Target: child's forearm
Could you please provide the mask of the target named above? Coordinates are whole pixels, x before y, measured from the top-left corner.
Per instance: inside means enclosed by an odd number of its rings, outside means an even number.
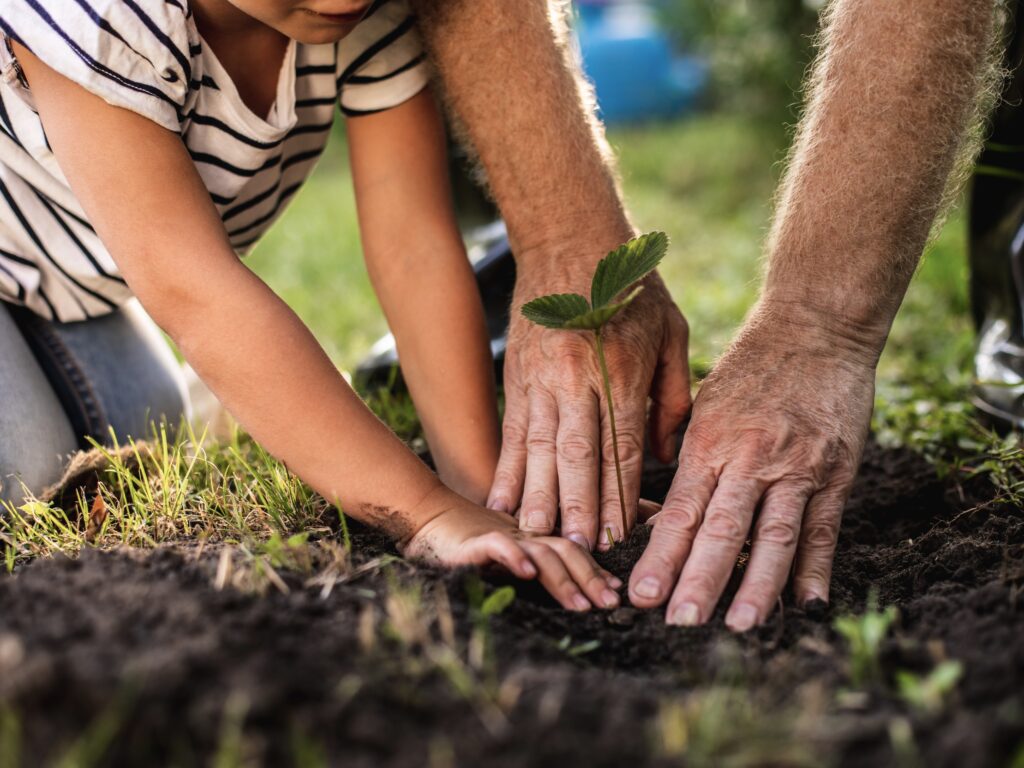
[[[405,377],[419,413],[436,466],[445,484],[470,500],[483,505],[491,485],[499,451],[499,427],[492,361],[481,302],[470,267],[459,243],[448,250],[418,261],[418,266],[407,269],[379,268],[375,282],[395,336]]]
[[[338,502],[354,518],[385,529],[397,539],[406,539],[439,511],[434,502],[449,503],[438,480],[363,404],[333,366],[306,327],[270,289],[241,264],[218,260],[201,278],[165,291],[140,285],[140,298],[159,324],[173,337],[183,354],[243,426],[274,455],[327,499]]]
[[[491,483],[498,456],[498,423],[491,358],[481,302],[453,213],[447,171],[444,129],[437,106],[427,90],[395,109],[349,121],[349,142],[365,255],[370,276],[397,342],[404,374],[420,414],[436,464],[445,483],[472,500],[483,504]]]

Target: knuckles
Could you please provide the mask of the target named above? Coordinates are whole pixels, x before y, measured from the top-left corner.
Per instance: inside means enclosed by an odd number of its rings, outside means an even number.
[[[643,440],[641,435],[631,431],[619,431],[617,437],[619,462],[624,465],[629,465],[641,462],[643,457]],[[602,452],[606,466],[612,466],[614,462],[615,444],[612,440],[609,429],[609,433],[602,443]]]
[[[570,464],[589,464],[593,462],[597,454],[596,444],[584,434],[574,433],[559,436],[557,444],[557,455],[560,460]]]
[[[806,547],[817,550],[826,550],[831,551],[837,544],[840,519],[816,519],[812,517],[807,520],[804,525],[803,540]]]
[[[659,515],[655,524],[655,530],[658,536],[667,536],[675,540],[681,540],[692,541],[700,527],[702,516],[699,510],[693,509],[671,508],[665,507]]]
[[[706,516],[701,531],[701,535],[709,539],[731,543],[740,542],[746,539],[748,531],[748,525],[735,511],[720,509]]]
[[[771,543],[786,548],[795,547],[800,535],[800,518],[795,516],[778,516],[765,520],[758,526],[755,541]]]

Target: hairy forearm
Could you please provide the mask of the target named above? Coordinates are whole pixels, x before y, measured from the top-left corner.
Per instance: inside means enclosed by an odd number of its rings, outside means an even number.
[[[594,116],[588,89],[570,52],[561,3],[550,0],[413,0],[424,36],[440,75],[447,101],[483,165],[491,191],[503,212],[520,268],[534,269],[531,259],[535,254],[546,269],[559,266],[574,273],[573,262],[598,258],[633,234],[622,204],[602,128]]]
[[[808,101],[778,198],[776,216],[768,243],[769,263],[762,305],[830,324],[879,353],[889,328],[957,168],[970,159],[977,147],[977,116],[996,80],[992,42],[995,26],[995,0],[836,0],[825,16],[821,36],[822,48],[808,83]]]

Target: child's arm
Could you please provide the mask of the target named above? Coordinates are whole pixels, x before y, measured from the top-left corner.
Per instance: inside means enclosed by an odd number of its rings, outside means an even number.
[[[477,503],[484,503],[493,479],[499,451],[499,429],[492,361],[481,302],[454,216],[448,177],[444,128],[433,96],[428,88],[400,106],[376,114],[348,119],[350,155],[367,267],[398,346],[404,376],[417,407],[440,477],[454,490]]]
[[[295,314],[263,283],[239,262],[228,241],[224,227],[180,138],[143,117],[111,106],[48,68],[20,46],[15,46],[55,155],[76,196],[141,303],[177,343],[182,353],[251,434],[326,498],[338,501],[357,519],[386,529],[412,554],[448,564],[499,562],[521,578],[537,577],[565,607],[583,609],[587,599],[601,606],[610,580],[581,549],[561,546],[553,539],[517,540],[509,517],[475,506],[448,489],[358,400]]]

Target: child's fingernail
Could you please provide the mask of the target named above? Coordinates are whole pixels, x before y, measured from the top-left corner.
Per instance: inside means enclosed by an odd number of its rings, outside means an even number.
[[[537,573],[536,567],[530,562],[525,562],[521,568],[523,576],[527,578],[532,578],[536,577]]]
[[[617,606],[619,602],[619,598],[617,594],[607,589],[602,592],[602,601],[605,608],[613,608]]]
[[[572,599],[572,604],[577,610],[584,611],[592,607],[590,603],[582,594],[576,594]]]
[[[613,589],[617,589],[622,588],[623,584],[622,580],[615,576],[611,575],[606,580],[609,586]]]
[[[586,551],[590,551],[590,545],[586,537],[579,533],[570,533],[565,537],[569,540],[575,543]]]

